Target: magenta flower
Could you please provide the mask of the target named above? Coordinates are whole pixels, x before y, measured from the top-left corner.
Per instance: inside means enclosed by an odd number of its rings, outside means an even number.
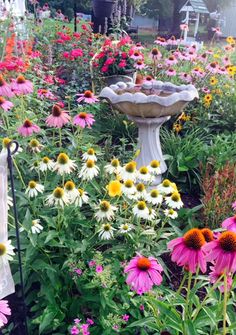
[[[29,94],[33,92],[33,83],[30,81],[25,79],[24,76],[21,75],[17,77],[17,78],[11,85],[12,90],[17,94]]]
[[[82,275],[82,271],[79,267],[78,269],[75,269],[75,273],[79,276]]]
[[[103,271],[103,266],[101,265],[97,265],[96,268],[96,272],[98,273],[102,273]]]
[[[91,260],[91,262],[90,260],[88,264],[90,268],[95,266],[96,264],[97,263],[93,260]]]
[[[14,96],[14,93],[13,93],[10,85],[9,84],[8,85],[1,74],[0,76],[0,96],[5,96],[9,98],[10,98]]]
[[[52,109],[52,114],[46,118],[46,124],[51,127],[61,128],[70,121],[70,116],[69,116],[67,111],[62,110],[59,105],[54,105]]]
[[[128,314],[124,314],[123,316],[122,314],[122,320],[126,322],[128,322],[128,321],[130,317]]]
[[[11,109],[14,105],[12,102],[8,101],[4,98],[0,96],[0,107],[5,111],[7,111]]]
[[[222,226],[222,228],[224,228],[230,231],[236,232],[236,214],[235,216],[227,218],[227,219],[223,221]]]
[[[11,315],[11,309],[9,308],[8,301],[4,300],[0,300],[0,328],[5,324],[7,324],[8,320],[7,321],[6,314],[7,316]]]
[[[231,231],[226,231],[219,235],[218,239],[208,243],[202,248],[206,254],[206,261],[214,262],[215,266],[215,271],[218,273],[223,273],[225,270],[227,273],[236,271],[236,233]]]
[[[52,100],[56,100],[56,97],[55,96],[50,90],[46,89],[38,89],[37,96],[41,99],[48,98],[46,99]]]
[[[18,130],[19,134],[25,137],[30,136],[34,133],[37,133],[41,131],[40,127],[34,124],[28,119],[26,119],[22,126],[18,128]]]
[[[90,91],[88,90],[86,91],[82,94],[78,94],[76,95],[80,97],[77,100],[78,103],[83,102],[83,101],[90,104],[94,103],[99,101],[95,95],[94,97],[94,94]]]
[[[234,201],[232,205],[233,210],[236,210],[236,201]]]
[[[148,292],[152,289],[153,285],[160,285],[162,281],[162,277],[160,273],[163,271],[162,265],[158,264],[156,259],[152,257],[147,258],[139,254],[131,260],[124,270],[125,273],[128,273],[128,276],[126,282],[131,288],[139,294],[144,294],[142,293]]]
[[[79,329],[75,326],[74,325],[71,329],[71,335],[76,335],[80,333]]]
[[[85,128],[87,126],[88,128],[92,128],[91,127],[95,121],[94,118],[94,116],[92,114],[84,112],[82,112],[80,113],[74,117],[73,121],[74,125],[79,126],[82,128]]]
[[[214,266],[211,266],[210,268],[211,272],[209,273],[210,283],[214,284],[215,283],[217,282],[222,275],[222,273],[219,273],[216,271]],[[228,274],[227,272],[227,291],[229,291],[231,289],[233,281],[232,278],[231,274]],[[224,284],[220,286],[219,289],[223,294],[224,291]],[[224,282],[224,280],[222,277],[221,282]]]
[[[206,272],[206,267],[205,252],[203,251],[203,247],[206,243],[203,233],[198,229],[195,228],[190,230],[182,237],[177,238],[173,240],[168,243],[168,247],[172,252],[171,260],[177,263],[177,265],[186,267],[190,272],[195,273],[197,268],[199,267],[203,273]]]

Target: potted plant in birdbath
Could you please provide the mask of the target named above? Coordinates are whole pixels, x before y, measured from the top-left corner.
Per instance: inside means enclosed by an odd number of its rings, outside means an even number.
[[[93,10],[94,16],[98,18],[101,17],[106,17],[110,18],[113,11],[115,7],[117,0],[93,0]]]
[[[162,175],[167,169],[163,156],[161,148],[159,135],[161,125],[165,122],[172,116],[182,112],[183,108],[190,102],[199,97],[197,89],[192,85],[182,85],[178,86],[168,82],[164,83],[153,79],[152,81],[146,81],[141,85],[137,85],[130,83],[119,82],[115,85],[111,85],[110,87],[106,87],[100,92],[100,97],[107,99],[110,104],[117,110],[127,115],[129,119],[135,122],[139,129],[138,145],[140,150],[140,153],[136,160],[138,167],[146,166],[152,161],[159,161],[161,174],[152,183],[153,186],[158,185],[162,179]]]
[[[135,82],[136,71],[134,67],[134,59],[129,57],[130,53],[134,47],[131,39],[128,35],[118,40],[113,41],[107,38],[104,43],[100,50],[95,55],[92,61],[92,65],[93,71],[97,73],[99,77],[107,87],[120,81],[127,82]]]

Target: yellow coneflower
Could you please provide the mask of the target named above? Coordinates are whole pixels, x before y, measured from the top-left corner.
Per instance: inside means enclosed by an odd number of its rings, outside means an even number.
[[[217,78],[213,76],[213,77],[210,78],[210,85],[214,86],[218,83],[218,79]]]
[[[177,133],[179,133],[183,128],[183,126],[179,123],[175,122],[177,123],[174,123],[173,128],[173,130]]]
[[[107,186],[108,193],[110,197],[114,197],[119,196],[122,194],[122,184],[117,180],[112,180],[114,181],[110,181],[110,182]]]

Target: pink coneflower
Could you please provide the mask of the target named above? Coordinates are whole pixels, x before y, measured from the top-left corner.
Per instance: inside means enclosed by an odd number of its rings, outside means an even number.
[[[0,77],[0,94],[1,96],[5,96],[9,98],[13,97],[14,95],[14,93],[13,93],[10,85],[9,84],[8,85],[1,74]]]
[[[206,62],[208,57],[207,53],[204,53],[200,55],[199,54],[198,59],[202,62]]]
[[[153,60],[160,60],[162,56],[161,52],[156,48],[153,48],[149,54],[149,57]]]
[[[168,45],[167,44],[167,43],[166,39],[161,37],[157,37],[157,38],[154,42],[159,45],[164,46]]]
[[[74,125],[79,126],[82,128],[85,128],[87,126],[88,128],[92,128],[91,127],[95,121],[94,118],[94,116],[92,114],[84,112],[82,112],[80,113],[74,117],[73,121]]]
[[[168,57],[165,62],[167,64],[165,65],[172,66],[178,63],[178,62],[175,56],[173,55],[172,55]]]
[[[172,69],[174,68],[171,68],[167,69],[165,73],[166,73],[167,76],[175,76],[176,74],[176,70]]]
[[[175,36],[171,36],[167,41],[168,46],[169,45],[173,45],[171,46],[176,45],[178,44],[176,43],[180,42],[176,40]]]
[[[140,42],[137,42],[135,46],[135,47],[137,50],[141,50],[144,49],[144,48]]]
[[[224,75],[228,73],[225,67],[219,67],[218,70],[218,74],[220,74]]]
[[[189,50],[190,51],[186,54],[187,60],[194,61],[197,57],[197,53],[195,51]]]
[[[214,284],[218,281],[220,277],[222,277],[222,273],[220,273],[216,271],[214,266],[211,266],[210,268],[211,272],[209,273],[210,283]],[[231,289],[233,281],[230,273],[228,273],[226,274],[227,278],[227,291],[229,291]],[[220,286],[219,289],[223,294],[224,291],[224,284]],[[224,278],[222,278],[221,281],[222,282],[224,282]]]
[[[11,109],[14,105],[12,102],[8,101],[3,97],[0,96],[0,107],[5,111],[7,111]]]
[[[207,65],[206,69],[210,72],[214,74],[217,74],[218,72],[219,66],[218,62],[211,62],[211,63]]]
[[[18,128],[18,130],[19,134],[25,137],[30,136],[34,133],[36,133],[40,132],[40,127],[34,124],[28,119],[26,119],[22,126]]]
[[[232,231],[236,233],[236,215],[232,216],[234,217],[230,217],[223,221],[222,226],[222,228],[224,228],[230,231]]]
[[[51,127],[61,128],[70,121],[70,116],[69,116],[67,111],[62,110],[59,105],[54,105],[52,109],[52,114],[49,116],[48,116],[46,120],[46,124]]]
[[[224,56],[226,57],[223,57],[222,62],[223,60],[223,64],[226,65],[224,66],[231,65],[231,62],[228,56]]]
[[[191,83],[192,82],[192,78],[191,75],[190,75],[187,73],[180,73],[180,76],[181,80],[186,81],[184,82]]]
[[[203,250],[203,246],[204,246],[206,242],[203,234],[199,229],[193,228],[186,233],[183,237],[176,238],[168,243],[168,248],[172,250],[171,260],[176,263],[180,266],[184,266],[188,268],[190,272],[195,273],[197,268],[199,267],[203,273],[206,272],[206,265],[205,254]]]
[[[160,273],[163,271],[162,265],[158,264],[156,259],[152,257],[147,258],[139,254],[131,260],[124,270],[125,273],[129,273],[126,282],[134,290],[139,294],[142,294],[151,290],[154,285],[160,285],[162,281],[162,277]]]
[[[222,33],[220,29],[220,27],[212,27],[212,31],[217,35],[219,36],[223,34]]]
[[[211,92],[209,88],[205,87],[204,86],[201,90],[202,92],[206,94],[210,94],[210,92]]]
[[[95,97],[92,91],[88,90],[86,91],[82,94],[78,94],[76,95],[81,97],[77,99],[78,104],[79,103],[84,101],[85,102],[91,104],[99,101],[96,96]]]
[[[55,96],[50,90],[46,89],[38,89],[37,96],[41,99],[47,98],[48,99],[52,100],[56,100],[56,97]]]
[[[5,324],[7,324],[8,320],[7,321],[6,314],[7,316],[11,315],[11,309],[9,308],[8,301],[4,300],[0,300],[0,328]]]
[[[236,272],[236,233],[231,231],[226,231],[219,235],[218,239],[207,244],[203,246],[203,250],[206,254],[206,260],[215,263],[215,269],[217,273],[223,273],[224,271],[228,272]]]
[[[16,80],[12,83],[11,87],[13,91],[17,94],[29,94],[33,92],[33,85],[31,81],[25,79],[24,76],[20,75],[19,75]]]
[[[191,71],[192,73],[193,74],[197,76],[198,77],[203,78],[205,76],[205,72],[200,68],[197,67],[195,68]]]
[[[180,26],[180,30],[183,31],[189,31],[189,28],[187,24],[181,24]]]
[[[135,68],[141,70],[146,68],[146,67],[145,63],[141,60],[138,60],[134,65]]]
[[[141,52],[137,50],[133,50],[135,51],[130,55],[130,59],[131,58],[137,61],[138,60],[142,60],[143,58],[143,56]]]

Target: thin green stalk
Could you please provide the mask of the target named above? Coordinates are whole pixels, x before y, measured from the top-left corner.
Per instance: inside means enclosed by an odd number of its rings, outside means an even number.
[[[224,292],[223,309],[223,335],[226,335],[227,333],[227,328],[226,330],[227,323],[226,325],[227,311],[227,302],[228,298],[227,285],[228,287],[227,282],[227,275],[225,271],[224,273]]]
[[[187,275],[187,273],[185,273],[179,287],[176,293],[177,293],[177,295],[181,293],[182,288],[185,282]]]
[[[14,158],[12,158],[14,165],[18,173],[18,174],[23,186],[25,187],[23,188],[26,188],[26,184],[25,184],[21,173]]]
[[[186,304],[184,314],[184,320],[188,319],[187,318],[188,313],[189,299],[191,287],[192,276],[192,272],[189,272],[188,281],[187,289]]]

